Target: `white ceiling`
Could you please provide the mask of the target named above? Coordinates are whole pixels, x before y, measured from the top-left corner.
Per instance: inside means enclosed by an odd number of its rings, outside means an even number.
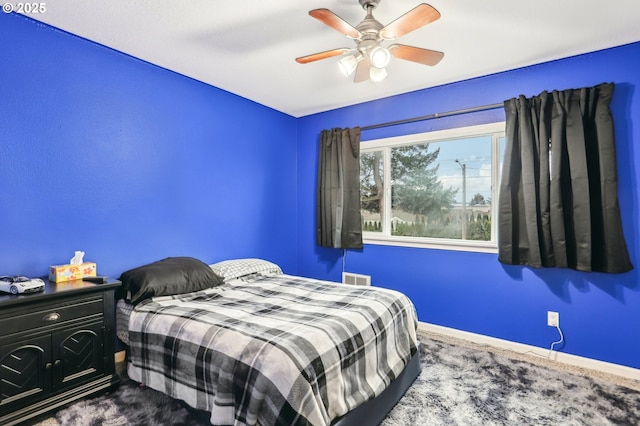
[[[399,38],[397,42],[445,52],[445,58],[434,68],[394,58],[388,67],[389,77],[381,83],[355,83],[338,72],[336,57],[302,65],[293,60],[298,57],[339,47],[354,47],[354,42],[308,15],[310,9],[328,8],[355,27],[366,14],[357,0],[54,0],[46,3],[46,12],[30,17],[69,32],[297,117],[376,99],[633,42],[640,41],[640,0],[535,0],[428,0],[441,14],[441,19]],[[374,14],[376,19],[386,25],[419,4],[419,0],[382,0]]]

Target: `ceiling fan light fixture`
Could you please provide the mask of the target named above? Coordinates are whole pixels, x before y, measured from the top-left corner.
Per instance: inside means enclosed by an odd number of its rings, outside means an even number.
[[[384,68],[380,68],[373,66],[371,66],[369,71],[369,75],[370,79],[373,83],[376,83],[382,81],[388,77],[388,73],[386,69]]]
[[[342,58],[338,61],[339,68],[341,72],[346,76],[344,77],[349,77],[355,70],[358,64],[363,58],[360,52],[352,55],[347,55]]]
[[[389,50],[382,46],[378,45],[370,49],[369,54],[371,65],[377,68],[381,69],[386,67],[389,63],[391,58],[391,54]]]

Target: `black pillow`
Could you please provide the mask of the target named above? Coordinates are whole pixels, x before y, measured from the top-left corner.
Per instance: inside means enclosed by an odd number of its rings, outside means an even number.
[[[157,296],[164,296],[194,292],[220,285],[224,280],[215,274],[209,266],[197,259],[190,257],[170,257],[165,259],[135,268],[122,273],[119,279],[123,284],[122,289],[126,295],[130,291],[130,303],[136,304],[146,299]]]

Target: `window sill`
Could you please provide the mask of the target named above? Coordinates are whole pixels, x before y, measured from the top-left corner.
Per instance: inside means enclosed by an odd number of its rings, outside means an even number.
[[[410,237],[401,237],[371,236],[373,235],[363,235],[363,243],[365,244],[420,248],[470,252],[489,253],[497,254],[498,250],[495,242],[477,241],[465,241],[444,239],[436,241],[432,241],[420,238]]]

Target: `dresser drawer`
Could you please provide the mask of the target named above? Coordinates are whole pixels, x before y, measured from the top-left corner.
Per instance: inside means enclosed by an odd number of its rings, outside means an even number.
[[[51,304],[36,306],[18,311],[14,311],[13,315],[0,318],[0,335],[6,335],[28,330],[36,330],[41,327],[78,319],[98,314],[102,314],[103,310],[103,300],[100,296],[73,301],[72,303],[51,305]]]

